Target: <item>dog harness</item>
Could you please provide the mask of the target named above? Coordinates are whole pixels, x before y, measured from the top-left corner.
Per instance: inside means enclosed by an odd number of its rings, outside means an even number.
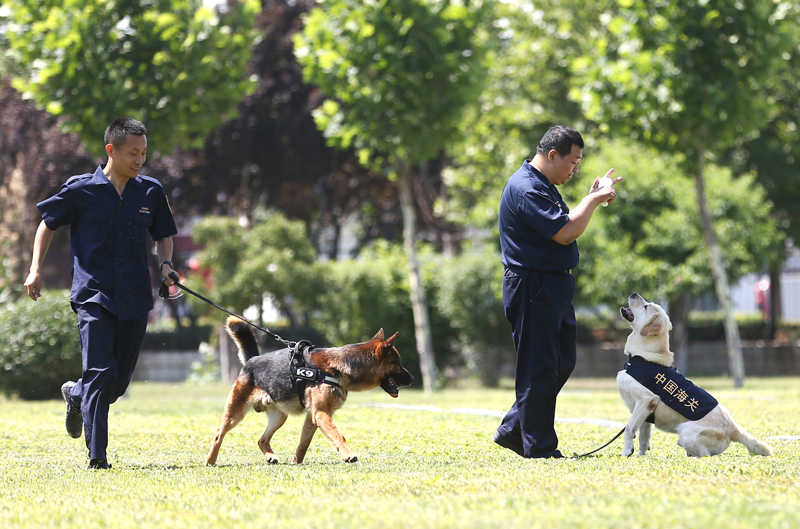
[[[629,356],[629,361],[624,365],[623,369],[638,382],[660,398],[662,402],[687,419],[694,421],[702,419],[714,408],[718,405],[718,401],[707,392],[693,383],[676,369],[647,361],[642,356]],[[648,422],[654,422],[654,414],[647,418]]]
[[[305,408],[305,390],[308,384],[318,385],[322,383],[328,384],[337,387],[341,387],[341,379],[334,377],[306,362],[305,355],[315,348],[313,344],[306,340],[301,340],[289,349],[292,382],[295,388],[302,407]]]

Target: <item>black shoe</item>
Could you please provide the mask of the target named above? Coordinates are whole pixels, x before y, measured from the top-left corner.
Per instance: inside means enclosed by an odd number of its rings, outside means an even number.
[[[71,393],[72,388],[77,384],[71,381],[66,381],[61,388],[61,392],[66,404],[66,416],[65,423],[68,434],[73,438],[80,438],[83,427],[83,421],[80,408],[75,406],[72,402]]]
[[[89,464],[88,469],[111,469],[112,465],[105,460],[101,459],[92,459]]]
[[[550,451],[534,452],[529,458],[539,458],[543,459],[558,458],[562,458],[564,457],[558,449]]]
[[[502,435],[496,431],[493,437],[493,442],[504,448],[511,450],[524,458],[524,450],[521,438],[513,439]]]

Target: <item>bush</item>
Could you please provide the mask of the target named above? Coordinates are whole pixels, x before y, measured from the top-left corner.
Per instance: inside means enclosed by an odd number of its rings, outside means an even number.
[[[77,319],[70,307],[68,291],[51,291],[35,302],[25,297],[0,309],[0,391],[9,396],[16,395],[23,399],[38,400],[61,398],[60,388],[64,381],[75,378],[81,374],[81,350]]]
[[[402,247],[380,242],[355,260],[328,262],[327,285],[319,299],[318,310],[312,315],[312,325],[328,338],[332,344],[339,345],[369,340],[381,327],[388,337],[399,331],[396,343],[403,365],[416,377],[415,386],[421,383],[419,356],[417,352],[405,254]],[[454,348],[456,332],[451,326],[449,321],[435,306],[436,289],[435,278],[423,273],[423,279],[428,299],[430,320],[436,364],[441,371],[454,360],[456,354]]]
[[[510,325],[504,314],[503,297],[503,267],[496,254],[488,251],[465,253],[455,257],[440,257],[436,262],[436,279],[433,283],[437,286],[436,295],[429,298],[436,306],[439,312],[449,319],[451,327],[457,331],[457,349],[463,353],[469,372],[478,375],[483,385],[495,388],[498,384],[501,370],[504,365],[514,361],[515,354]]]

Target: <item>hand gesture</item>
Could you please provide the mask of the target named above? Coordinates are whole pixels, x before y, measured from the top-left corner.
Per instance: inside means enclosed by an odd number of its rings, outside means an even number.
[[[599,203],[605,206],[615,201],[616,197],[616,190],[613,186],[617,183],[622,180],[623,177],[619,177],[612,179],[611,176],[615,171],[612,167],[603,178],[598,176],[593,183],[589,194],[595,194]]]

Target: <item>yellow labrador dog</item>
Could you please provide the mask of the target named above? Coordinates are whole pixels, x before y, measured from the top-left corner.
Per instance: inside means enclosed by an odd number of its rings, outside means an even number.
[[[661,430],[679,435],[678,443],[686,452],[687,456],[698,457],[717,455],[726,450],[732,440],[744,444],[752,455],[772,456],[772,449],[765,443],[755,438],[734,421],[729,411],[706,392],[692,383],[672,367],[674,354],[669,350],[669,330],[673,329],[669,317],[659,305],[645,301],[637,292],[628,297],[628,306],[620,309],[621,316],[630,323],[632,329],[625,346],[625,353],[629,355],[629,361],[617,377],[617,385],[621,396],[631,413],[624,435],[624,456],[632,456],[634,449],[634,437],[639,433],[639,455],[645,455],[650,446],[651,423]]]

